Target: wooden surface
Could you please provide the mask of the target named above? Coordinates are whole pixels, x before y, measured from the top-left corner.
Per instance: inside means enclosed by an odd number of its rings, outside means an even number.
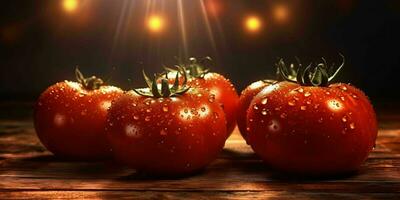
[[[147,177],[143,175],[135,173],[135,170],[116,165],[111,162],[71,162],[58,159],[45,150],[36,137],[32,124],[30,104],[0,104],[0,163],[0,199],[85,199],[121,199],[125,198],[148,199],[296,199],[400,199],[400,112],[379,113],[380,129],[376,147],[367,161],[358,172],[337,177],[314,179],[306,179],[290,177],[271,171],[255,156],[236,131],[226,143],[225,148],[217,160],[202,172],[188,177],[176,179]]]

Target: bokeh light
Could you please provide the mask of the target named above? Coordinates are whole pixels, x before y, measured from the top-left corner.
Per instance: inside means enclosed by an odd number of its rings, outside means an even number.
[[[259,32],[261,28],[262,24],[262,22],[260,18],[256,16],[250,16],[245,19],[245,27],[248,32]]]
[[[147,23],[148,29],[152,32],[156,33],[161,32],[164,28],[165,24],[165,20],[160,16],[156,15],[153,15],[149,17]]]
[[[273,16],[276,22],[282,23],[287,21],[289,16],[289,11],[287,7],[288,6],[282,5],[276,5],[273,10]]]
[[[62,4],[63,8],[65,11],[70,13],[75,11],[78,7],[79,2],[77,1],[79,0],[63,0]]]

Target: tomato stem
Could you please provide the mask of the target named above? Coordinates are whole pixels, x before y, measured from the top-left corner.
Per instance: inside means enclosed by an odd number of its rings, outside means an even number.
[[[294,64],[291,64],[289,70],[283,60],[284,59],[280,59],[276,65],[282,78],[287,81],[299,83],[300,85],[311,86],[321,86],[323,87],[328,85],[337,75],[344,65],[345,59],[343,55],[339,54],[342,58],[342,63],[335,71],[333,63],[331,67],[328,67],[326,60],[322,56],[322,63],[316,64],[318,65],[314,65],[311,62],[307,67],[303,67],[301,63],[297,57],[296,59],[298,63],[297,71],[294,70]]]
[[[87,78],[86,79],[79,69],[78,66],[77,66],[75,70],[75,75],[77,80],[84,88],[88,90],[93,90],[101,88],[99,87],[103,85],[104,85],[104,81],[102,79],[95,77],[97,76],[92,76]]]

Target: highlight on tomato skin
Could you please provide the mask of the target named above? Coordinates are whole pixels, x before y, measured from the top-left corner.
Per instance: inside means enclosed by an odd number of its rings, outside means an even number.
[[[215,159],[222,150],[224,146],[227,135],[225,114],[213,94],[203,89],[187,86],[186,71],[185,76],[184,81],[180,82],[178,76],[173,84],[169,84],[169,80],[165,77],[157,76],[151,80],[145,73],[144,75],[148,88],[134,89],[126,93],[120,98],[113,102],[108,114],[107,133],[115,159],[121,163],[142,172],[153,175],[170,176],[185,176],[196,172],[204,168]]]
[[[252,148],[262,159],[268,165],[274,169],[291,173],[305,175],[325,175],[338,174],[358,170],[374,147],[378,129],[375,112],[366,95],[360,90],[349,84],[338,83],[332,84],[330,82],[343,65],[337,70],[332,70],[328,74],[325,60],[322,64],[297,70],[301,74],[290,80],[284,73],[285,81],[266,87],[254,97],[247,111],[247,118],[248,142]],[[279,64],[282,70],[285,65],[281,60]]]
[[[107,109],[111,106],[111,102],[123,94],[123,92],[120,88],[106,85],[102,80],[95,77],[84,78],[82,74],[77,69],[76,73],[78,82],[68,81],[59,82],[46,89],[40,96],[34,108],[34,124],[37,135],[43,145],[56,156],[73,160],[91,160],[106,159],[111,157],[110,147],[108,143],[104,129],[106,124]]]

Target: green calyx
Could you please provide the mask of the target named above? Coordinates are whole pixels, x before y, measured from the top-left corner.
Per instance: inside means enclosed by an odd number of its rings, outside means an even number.
[[[133,91],[142,96],[159,98],[164,97],[168,97],[181,95],[188,91],[191,87],[186,84],[187,82],[187,74],[184,68],[182,67],[177,66],[178,70],[176,70],[176,75],[172,87],[169,83],[168,72],[165,72],[161,74],[154,74],[153,79],[151,79],[147,76],[145,72],[143,70],[143,76],[147,85],[147,90],[145,89],[133,89]],[[183,75],[183,81],[181,84],[179,80],[179,75]]]
[[[284,80],[297,83],[301,85],[308,86],[321,86],[323,87],[328,85],[333,80],[344,65],[345,61],[344,55],[340,54],[342,58],[342,63],[339,67],[335,68],[333,64],[329,67],[325,59],[323,57],[321,63],[314,65],[311,62],[307,67],[303,67],[301,63],[297,57],[298,65],[297,70],[295,69],[294,64],[291,64],[289,69],[281,58],[276,65],[278,69],[279,73]]]
[[[85,89],[92,90],[99,89],[100,87],[100,86],[104,85],[104,81],[102,79],[95,77],[97,76],[93,76],[86,78],[85,78],[78,68],[77,66],[75,70],[75,75],[77,80]]]

